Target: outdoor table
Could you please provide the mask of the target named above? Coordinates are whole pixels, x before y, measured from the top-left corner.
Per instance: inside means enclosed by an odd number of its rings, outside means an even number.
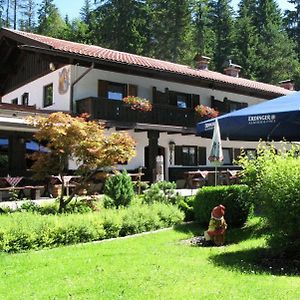
[[[239,176],[240,170],[227,170],[229,177],[230,184],[231,183],[238,183],[239,181]]]
[[[202,171],[199,170],[195,171],[190,171],[184,172],[185,183],[184,186],[186,188],[194,188],[194,185],[195,181],[204,183],[203,184],[203,186],[206,182],[209,171]]]
[[[190,171],[184,172],[184,177],[185,181],[184,188],[195,188],[195,186],[199,186],[208,185],[214,185],[214,177],[217,172],[218,180],[219,184],[229,184],[228,173],[226,170],[216,171],[208,171],[206,170],[202,171],[198,170],[196,171]]]

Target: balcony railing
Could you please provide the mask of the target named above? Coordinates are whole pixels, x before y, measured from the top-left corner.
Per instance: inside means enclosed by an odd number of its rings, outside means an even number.
[[[201,121],[201,118],[196,115],[194,109],[189,108],[185,109],[169,105],[153,104],[152,111],[146,112],[136,111],[125,105],[122,101],[103,99],[91,97],[83,99],[77,101],[77,113],[80,114],[86,112],[94,119],[99,119],[111,121],[142,123],[157,124],[179,126],[191,128],[195,127],[197,122]]]

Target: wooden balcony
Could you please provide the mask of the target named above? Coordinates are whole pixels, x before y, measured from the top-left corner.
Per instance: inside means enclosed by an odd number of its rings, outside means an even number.
[[[166,125],[179,126],[189,128],[195,128],[197,122],[202,120],[198,116],[197,118],[194,109],[189,108],[185,109],[169,105],[153,104],[152,112],[146,112],[136,111],[127,106],[121,101],[112,100],[91,97],[76,101],[77,113],[80,114],[85,112],[90,115],[92,119],[97,119],[110,121],[114,121],[122,123],[142,123]]]

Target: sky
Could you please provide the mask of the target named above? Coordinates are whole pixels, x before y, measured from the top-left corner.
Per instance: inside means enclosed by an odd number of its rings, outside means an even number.
[[[59,10],[63,18],[64,17],[68,14],[70,20],[74,18],[79,17],[79,13],[84,4],[84,0],[54,0],[54,2],[59,9]],[[277,0],[279,7],[283,10],[289,9],[293,9],[293,5],[289,4],[287,0]],[[232,0],[232,4],[235,9],[237,8],[237,4],[239,3],[239,0]]]

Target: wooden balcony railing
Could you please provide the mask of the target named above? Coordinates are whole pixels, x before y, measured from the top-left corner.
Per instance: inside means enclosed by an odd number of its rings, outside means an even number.
[[[180,126],[191,128],[195,128],[197,122],[201,121],[201,118],[196,115],[194,109],[189,108],[185,109],[169,105],[153,104],[152,111],[146,112],[136,111],[127,106],[121,101],[112,100],[91,97],[76,101],[77,113],[80,114],[86,112],[94,119],[99,119],[111,121],[127,122],[156,124]]]

